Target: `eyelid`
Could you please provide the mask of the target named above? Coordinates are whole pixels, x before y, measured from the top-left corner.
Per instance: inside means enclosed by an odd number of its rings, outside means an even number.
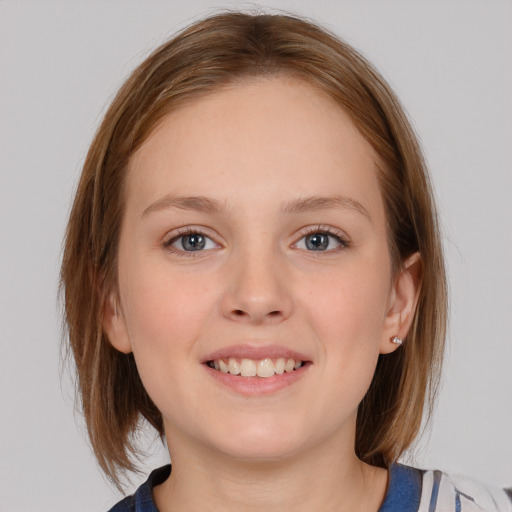
[[[213,241],[219,248],[223,245],[218,241],[216,237],[211,234],[211,230],[202,226],[191,226],[186,226],[174,229],[165,235],[162,241],[162,246],[166,249],[176,254],[188,256],[198,256],[198,253],[210,251],[211,249],[200,251],[190,251],[178,250],[171,245],[174,243],[180,238],[188,235],[197,234],[201,235]]]
[[[303,238],[309,235],[317,233],[324,233],[328,235],[332,236],[337,239],[340,244],[340,247],[336,249],[332,249],[324,251],[307,251],[310,252],[315,252],[316,255],[324,253],[324,254],[336,252],[336,250],[347,249],[352,245],[350,239],[346,233],[341,229],[326,225],[312,225],[301,229],[299,233],[299,237],[295,243],[291,246],[296,246]]]

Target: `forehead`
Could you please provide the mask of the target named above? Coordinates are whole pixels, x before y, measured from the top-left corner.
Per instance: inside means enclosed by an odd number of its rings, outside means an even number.
[[[175,191],[180,194],[214,195],[220,198],[239,193],[243,188],[266,195],[270,187],[275,193],[303,195],[330,195],[336,187],[342,187],[344,194],[357,194],[356,188],[377,192],[377,157],[372,147],[360,133],[346,112],[331,98],[311,85],[294,78],[278,77],[243,81],[191,101],[167,115],[133,156],[129,164],[127,189],[129,202],[136,195],[153,201],[156,196]]]

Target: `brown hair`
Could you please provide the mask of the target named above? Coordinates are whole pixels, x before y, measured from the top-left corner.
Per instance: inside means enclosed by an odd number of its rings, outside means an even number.
[[[292,75],[306,81],[331,97],[346,111],[380,158],[379,181],[386,209],[390,251],[395,272],[407,257],[419,250],[422,259],[423,278],[416,315],[405,344],[392,354],[380,356],[372,384],[359,408],[356,437],[356,453],[365,462],[384,467],[399,457],[413,442],[420,429],[425,403],[431,411],[440,375],[446,324],[446,283],[437,218],[427,171],[415,135],[396,97],[375,69],[355,50],[332,34],[310,22],[287,15],[253,15],[227,11],[197,22],[160,47],[137,68],[122,87],[107,112],[87,155],[68,224],[61,274],[66,324],[78,375],[78,388],[92,446],[102,469],[117,484],[120,471],[135,469],[132,456],[138,453],[133,437],[143,417],[163,436],[162,416],[143,388],[132,354],[122,354],[111,346],[102,329],[104,306],[108,296],[117,289],[117,252],[123,208],[123,187],[128,161],[161,119],[178,105],[238,80],[258,76]]]

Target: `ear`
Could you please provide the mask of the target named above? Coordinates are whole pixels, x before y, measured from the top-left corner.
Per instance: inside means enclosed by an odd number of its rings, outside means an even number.
[[[396,343],[392,343],[391,340],[394,336],[404,340],[412,324],[417,305],[423,274],[423,267],[420,255],[417,251],[406,260],[401,271],[396,276],[393,287],[390,293],[388,309],[384,323],[383,334],[380,347],[380,353],[384,354],[391,353],[399,347]]]
[[[105,303],[103,314],[103,328],[112,346],[121,352],[127,354],[132,352],[131,344],[129,338],[124,316],[118,303],[118,300],[114,293],[111,293]]]

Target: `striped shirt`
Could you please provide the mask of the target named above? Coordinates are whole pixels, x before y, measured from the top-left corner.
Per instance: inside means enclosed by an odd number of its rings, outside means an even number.
[[[462,477],[458,477],[434,470],[422,470],[395,463],[390,469],[390,480],[385,501],[378,512],[508,512],[512,512],[512,491],[486,486]]]
[[[466,479],[445,474],[439,471],[422,470],[399,464],[393,464],[390,469],[390,479],[385,499],[378,512],[512,512],[512,490],[506,490],[484,486]],[[170,474],[172,468],[168,465],[153,471],[146,482],[140,486],[134,494],[125,498],[108,512],[159,512],[153,500],[153,487],[165,481]]]

